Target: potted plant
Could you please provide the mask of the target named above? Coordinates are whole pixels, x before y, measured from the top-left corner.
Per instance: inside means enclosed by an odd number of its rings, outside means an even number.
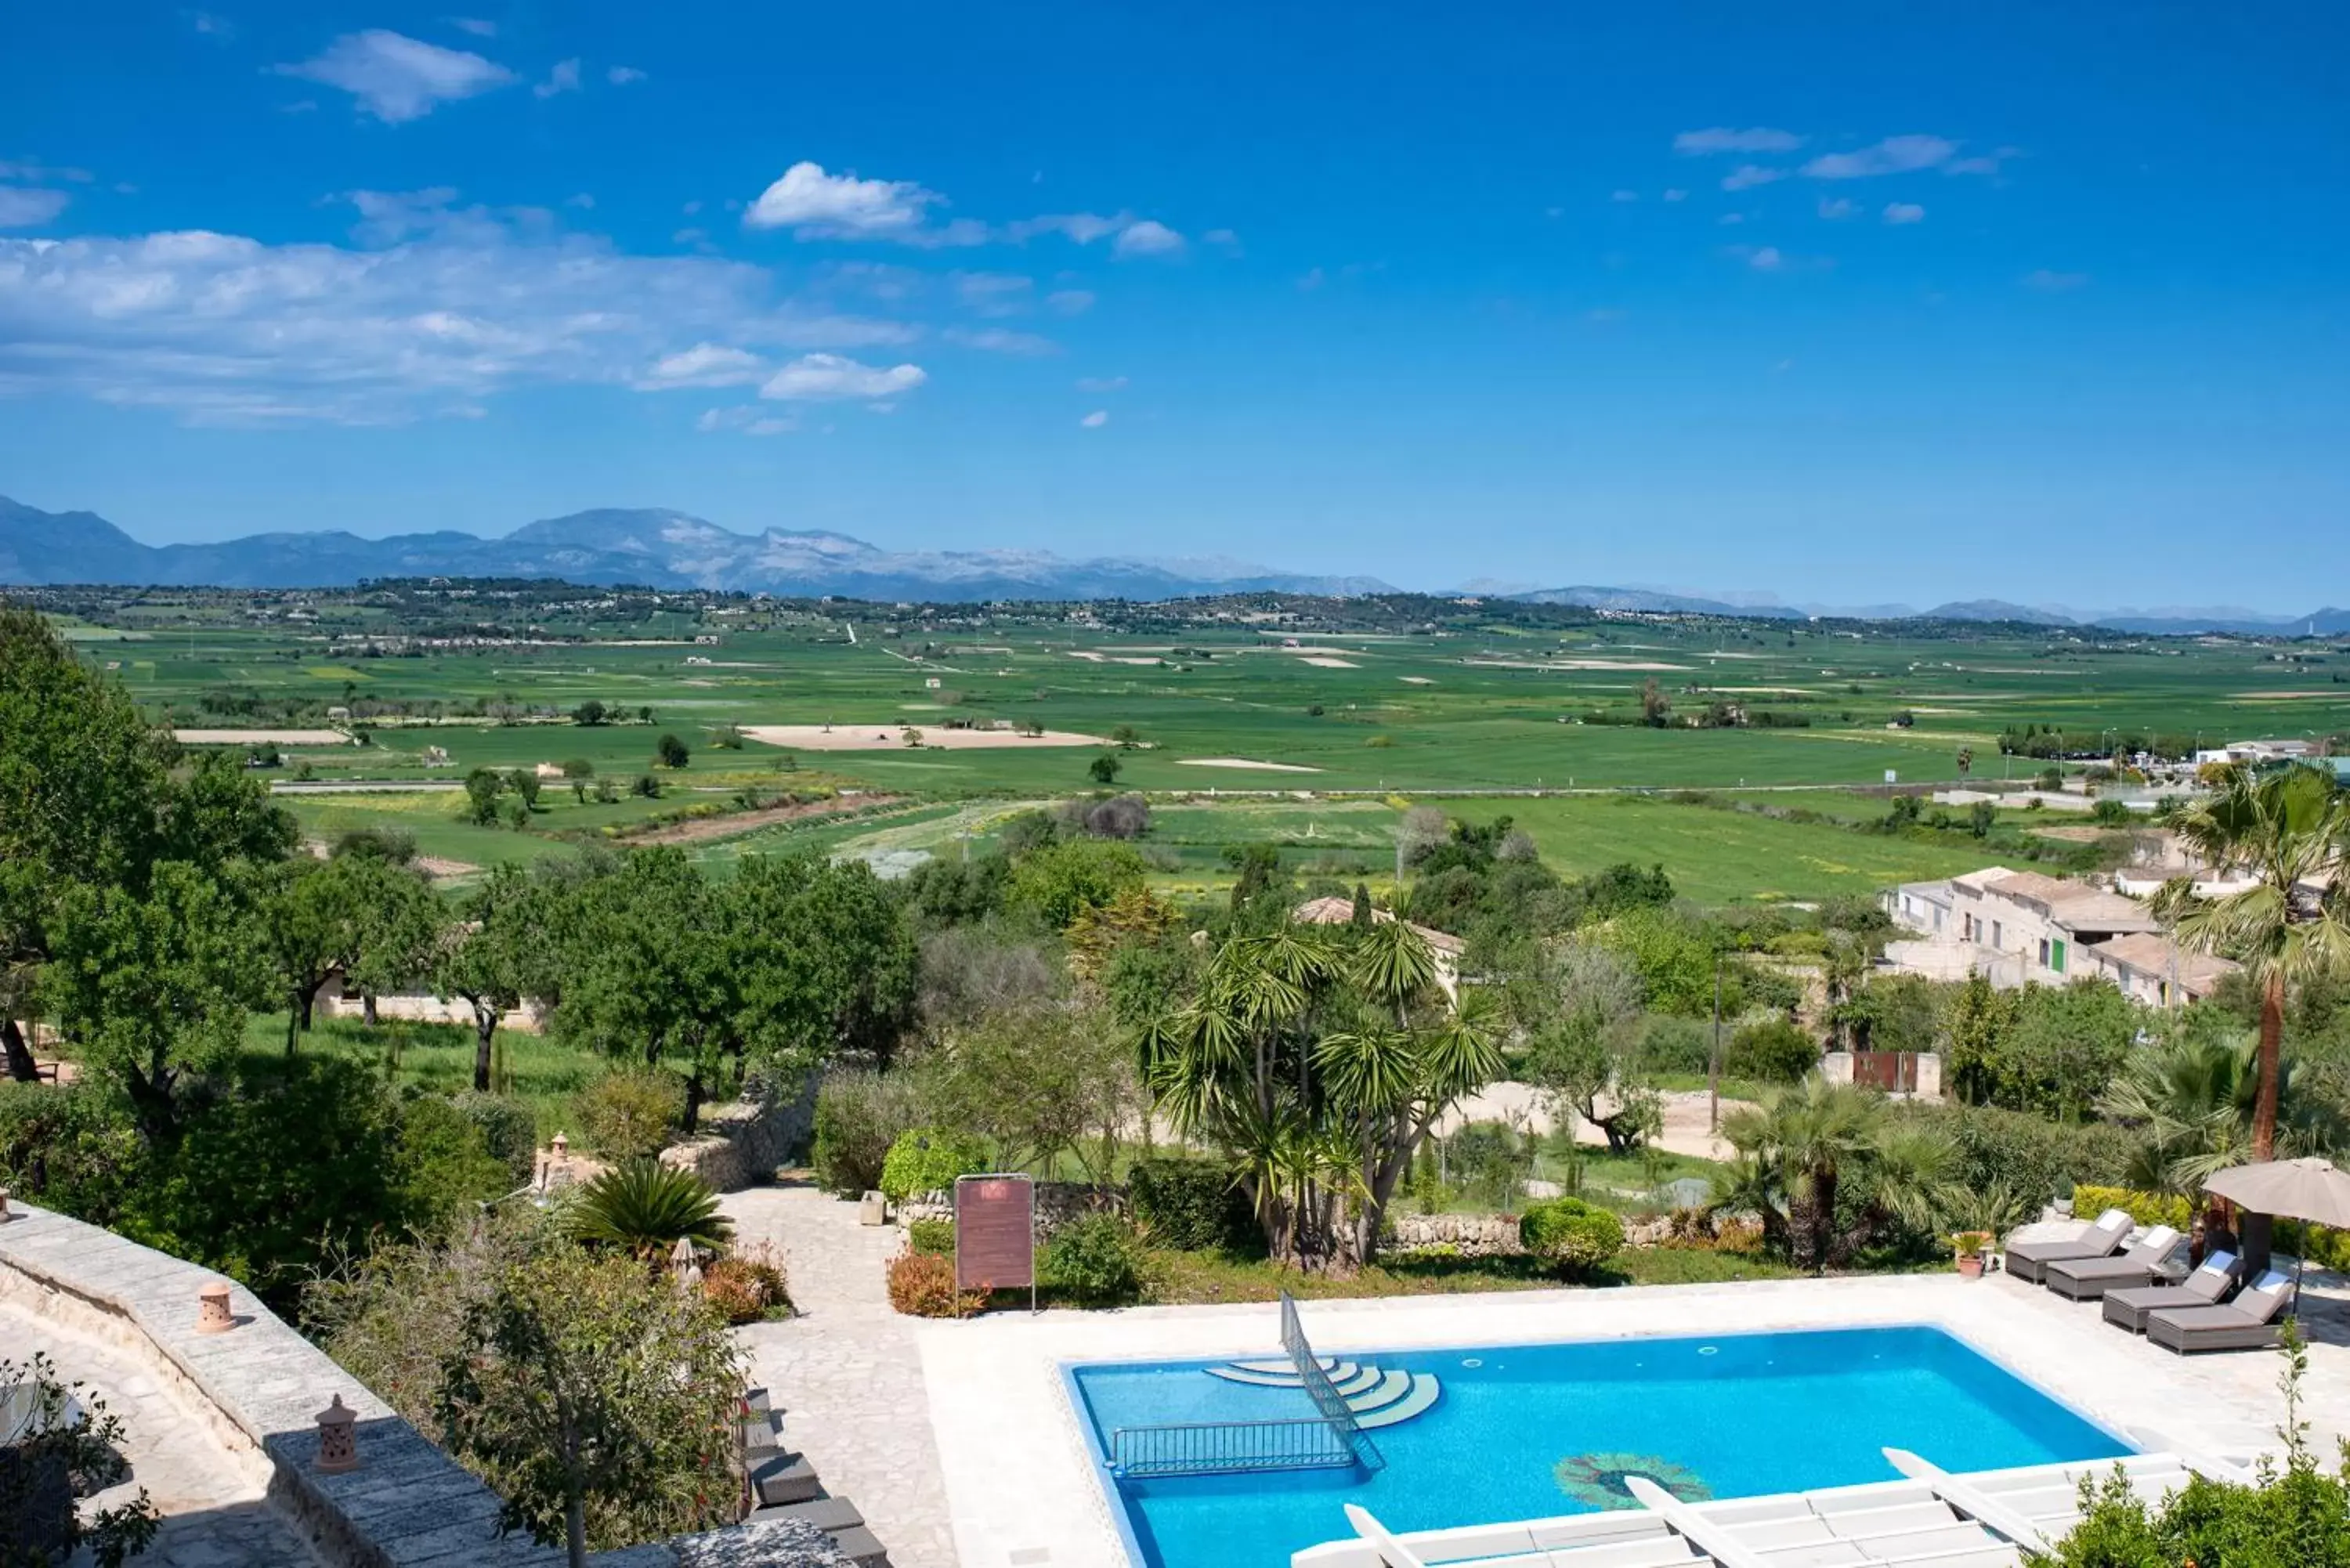
[[[1992,1240],[1990,1232],[1980,1231],[1964,1231],[1956,1233],[1951,1237],[1958,1271],[1962,1278],[1970,1280],[1981,1279],[1985,1270],[1986,1256]]]

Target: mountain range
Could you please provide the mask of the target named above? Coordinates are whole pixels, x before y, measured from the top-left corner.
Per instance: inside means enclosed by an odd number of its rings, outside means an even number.
[[[1075,560],[1041,551],[994,550],[892,552],[837,532],[773,529],[743,535],[683,513],[660,509],[597,509],[531,523],[496,539],[447,530],[368,539],[342,531],[260,534],[215,543],[147,546],[93,512],[48,513],[0,496],[0,583],[276,588],[348,587],[367,578],[435,576],[556,578],[588,584],[920,601],[1159,599],[1259,591],[1352,597],[1403,591],[1372,576],[1301,575],[1236,561],[1108,557]],[[1948,603],[1920,612],[1903,606],[1790,606],[1762,595],[1700,596],[1653,588],[1578,585],[1550,588],[1477,581],[1455,591],[1598,609],[1789,619],[1816,615],[2083,626],[2147,634],[2230,632],[2279,636],[2350,633],[2350,610],[2328,608],[2289,618],[2230,607],[2085,612],[1989,600]]]

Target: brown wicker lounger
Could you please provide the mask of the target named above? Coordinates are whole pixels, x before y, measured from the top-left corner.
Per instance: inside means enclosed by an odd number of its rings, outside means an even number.
[[[2148,1314],[2146,1330],[2148,1340],[2181,1355],[2198,1351],[2272,1348],[2280,1342],[2279,1320],[2294,1292],[2291,1279],[2272,1269],[2229,1305],[2161,1310]]]
[[[2109,1290],[2147,1286],[2155,1282],[2163,1264],[2180,1241],[2179,1232],[2168,1226],[2155,1226],[2124,1254],[2113,1257],[2058,1261],[2049,1263],[2043,1279],[2050,1290],[2075,1301],[2095,1300]]]
[[[2144,1333],[2148,1314],[2159,1311],[2219,1305],[2237,1282],[2241,1262],[2235,1254],[2222,1251],[2212,1254],[2179,1285],[2107,1291],[2103,1299],[2104,1319],[2134,1334]]]
[[[2054,1262],[2109,1256],[2121,1247],[2135,1224],[2126,1210],[2110,1209],[2082,1234],[2072,1237],[2016,1242],[2003,1250],[2004,1267],[2012,1276],[2035,1284],[2043,1279],[2047,1267]]]

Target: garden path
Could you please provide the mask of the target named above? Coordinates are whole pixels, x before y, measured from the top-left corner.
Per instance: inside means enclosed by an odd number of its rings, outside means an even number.
[[[84,1383],[126,1427],[122,1453],[131,1469],[129,1478],[88,1501],[84,1510],[127,1503],[143,1488],[162,1519],[155,1542],[134,1561],[142,1568],[317,1568],[318,1562],[293,1525],[268,1504],[265,1490],[269,1467],[256,1451],[233,1452],[224,1448],[212,1427],[181,1404],[138,1360],[103,1343],[64,1331],[49,1319],[0,1305],[0,1345],[10,1358],[24,1364],[36,1353],[49,1355],[63,1381]]]
[[[767,1388],[774,1407],[784,1412],[786,1446],[803,1451],[830,1492],[852,1499],[898,1568],[956,1568],[957,1559],[920,1355],[908,1323],[887,1302],[884,1267],[901,1243],[898,1228],[862,1226],[857,1205],[832,1198],[807,1182],[787,1178],[777,1185],[730,1193],[720,1200],[743,1242],[771,1241],[784,1251],[796,1317],[736,1331],[752,1361],[752,1381]]]

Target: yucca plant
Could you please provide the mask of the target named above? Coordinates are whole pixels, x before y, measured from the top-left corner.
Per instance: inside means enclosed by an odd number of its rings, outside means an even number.
[[[732,1224],[719,1210],[715,1193],[696,1175],[645,1158],[605,1171],[585,1186],[568,1211],[567,1227],[572,1239],[588,1244],[618,1247],[650,1262],[663,1257],[682,1239],[702,1249],[716,1250],[732,1236]]]

